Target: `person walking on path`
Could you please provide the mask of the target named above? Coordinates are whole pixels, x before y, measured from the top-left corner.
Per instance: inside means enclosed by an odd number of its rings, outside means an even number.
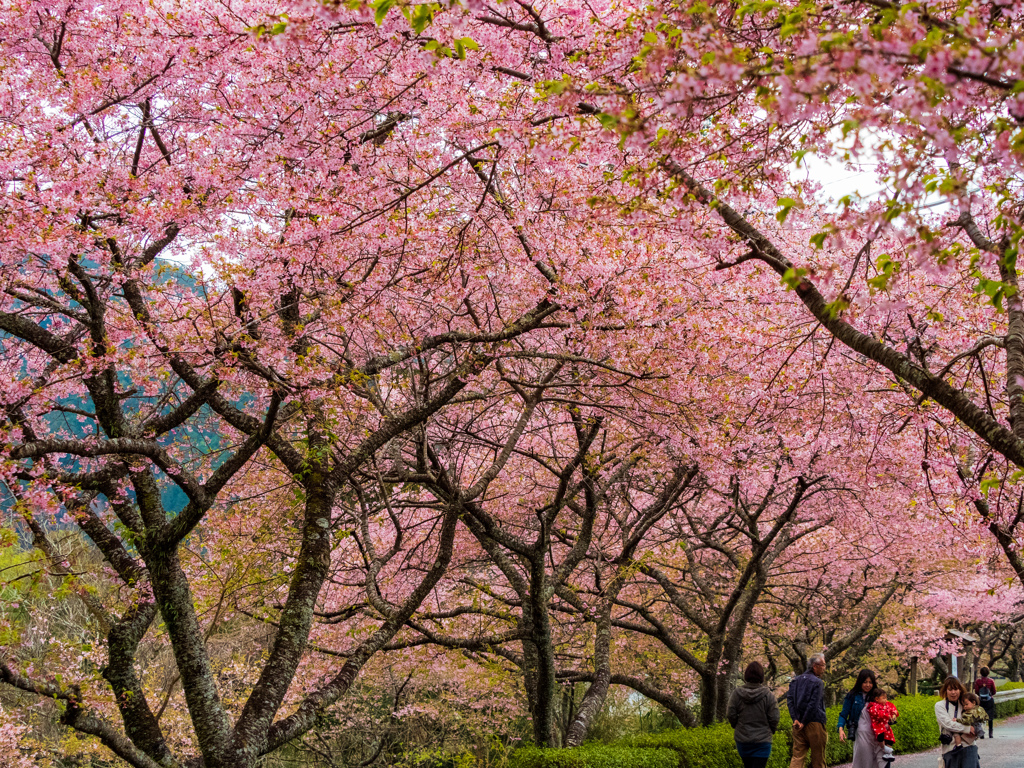
[[[869,695],[877,686],[874,671],[862,668],[853,687],[844,698],[838,721],[838,733],[840,741],[853,740],[854,744],[852,768],[885,768],[883,745],[876,740],[871,727],[870,718],[864,711]]]
[[[764,668],[758,661],[751,661],[744,670],[744,685],[733,690],[728,703],[727,718],[733,727],[737,750],[745,768],[765,768],[770,757],[773,737],[780,721],[780,711],[775,697],[771,690],[764,685]]]
[[[996,686],[993,680],[989,677],[990,671],[988,667],[981,667],[980,672],[982,676],[975,680],[973,687],[975,694],[979,697],[981,704],[988,716],[988,734],[989,738],[993,738],[993,727],[995,716],[995,700]]]
[[[973,730],[972,726],[962,724],[957,720],[963,713],[962,701],[967,692],[959,678],[948,676],[939,689],[940,700],[935,704],[935,716],[940,729],[940,753],[942,757],[944,768],[979,768],[978,748],[976,744],[957,746],[954,742],[954,734],[963,734]]]
[[[790,768],[803,768],[806,755],[810,752],[812,768],[825,768],[825,749],[827,744],[826,717],[824,702],[824,683],[822,679],[826,668],[826,662],[823,654],[815,654],[809,661],[808,671],[794,678],[790,685],[787,695],[787,704],[793,723],[793,747]]]

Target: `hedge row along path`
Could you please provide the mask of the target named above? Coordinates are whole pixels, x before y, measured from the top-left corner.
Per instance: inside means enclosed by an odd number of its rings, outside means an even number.
[[[993,739],[986,739],[979,741],[980,764],[986,768],[1019,768],[1024,762],[1024,715],[996,722]],[[937,768],[937,760],[938,748],[921,753],[897,756],[893,768]]]

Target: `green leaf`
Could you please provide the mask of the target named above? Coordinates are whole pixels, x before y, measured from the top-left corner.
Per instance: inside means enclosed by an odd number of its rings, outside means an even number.
[[[826,304],[826,310],[829,314],[830,317],[835,318],[850,306],[849,300],[845,297],[840,297]]]
[[[782,275],[782,281],[789,289],[796,290],[803,281],[803,279],[808,273],[807,269],[798,267],[791,267]]]
[[[979,486],[981,493],[987,498],[991,489],[998,487],[1000,484],[1000,480],[997,474],[991,473],[985,476],[980,483]]]
[[[457,38],[453,41],[455,48],[455,55],[458,59],[463,60],[466,58],[466,50],[478,50],[479,48],[478,44],[470,37],[464,37],[462,38]]]
[[[976,294],[983,294],[988,297],[990,302],[998,311],[1002,311],[1002,304],[1003,300],[1007,295],[1007,287],[1003,282],[996,280],[991,280],[977,275],[978,282],[974,289]]]
[[[537,82],[537,89],[546,95],[558,95],[564,92],[569,86],[569,81],[566,79],[560,79],[556,80],[546,80]]]
[[[378,25],[382,24],[388,13],[395,4],[396,0],[379,0],[371,6],[375,9],[375,23]]]
[[[434,4],[428,3],[415,6],[409,18],[410,23],[416,33],[420,35],[433,21],[435,10]]]
[[[603,127],[609,130],[616,130],[619,122],[617,116],[602,112],[596,117]]]
[[[874,290],[885,290],[894,276],[899,273],[901,266],[899,262],[892,259],[889,254],[883,253],[876,260],[876,267],[878,274],[874,277],[867,280],[868,285]]]
[[[793,208],[799,206],[799,201],[788,197],[784,197],[779,200],[780,209],[776,214],[777,220],[781,223],[785,222],[786,219]]]

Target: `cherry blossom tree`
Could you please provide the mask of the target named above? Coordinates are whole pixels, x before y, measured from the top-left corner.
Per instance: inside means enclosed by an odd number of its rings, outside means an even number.
[[[895,377],[915,418],[931,423],[929,468],[961,480],[967,498],[983,497],[999,478],[1010,482],[1022,466],[1021,418],[1018,282],[1015,263],[1021,230],[1020,199],[1022,67],[1019,3],[934,3],[926,9],[872,0],[842,6],[756,3],[570,7],[564,4],[505,3],[470,9],[458,5],[411,23],[415,31],[429,36],[451,27],[470,30],[494,72],[507,76],[506,91],[539,97],[563,116],[550,122],[551,130],[588,135],[598,124],[619,133],[634,194],[593,196],[591,204],[618,208],[640,227],[671,220],[695,264],[713,265],[758,297],[780,278],[814,329]],[[850,194],[829,202],[820,183],[821,160],[854,172],[874,169],[879,192],[869,199]],[[1017,507],[976,505],[976,511],[1019,574]],[[380,5],[376,17],[386,19],[390,5]]]
[[[778,559],[797,541],[829,523],[829,518],[800,514],[802,507],[820,493],[828,494],[827,476],[800,473],[795,477],[782,474],[784,461],[779,459],[761,494],[754,497],[737,474],[726,488],[712,488],[699,503],[683,510],[668,528],[665,539],[647,542],[650,554],[637,560],[636,569],[654,583],[634,597],[621,597],[616,601],[621,610],[613,621],[613,626],[654,636],[698,674],[701,680],[701,716],[706,725],[722,717],[747,637],[749,624]],[[708,647],[702,658],[691,650],[689,635],[695,632]],[[685,541],[681,557],[659,556],[658,549],[672,553],[674,541]],[[700,508],[706,504],[715,511],[709,512]]]
[[[259,37],[263,5],[125,3],[87,6],[43,4],[6,10],[3,24],[6,90],[4,292],[4,482],[54,577],[72,578],[72,567],[52,544],[53,527],[74,524],[99,548],[122,592],[115,606],[80,591],[106,650],[101,682],[70,671],[62,683],[30,675],[7,653],[0,668],[4,683],[62,703],[64,725],[96,738],[131,765],[247,765],[304,732],[349,688],[365,662],[388,643],[440,579],[452,554],[459,505],[430,510],[435,527],[412,563],[415,581],[392,593],[370,578],[365,590],[380,619],[340,668],[304,688],[285,716],[281,709],[301,664],[338,537],[349,524],[368,526],[360,495],[388,504],[360,474],[368,461],[452,403],[488,395],[487,372],[509,342],[541,329],[538,346],[512,349],[513,357],[539,353],[566,328],[584,319],[602,271],[584,258],[582,275],[573,264],[586,251],[531,236],[504,190],[496,143],[485,138],[492,122],[468,120],[465,135],[440,129],[425,106],[451,118],[450,106],[426,96],[443,83],[420,72],[434,57],[414,42],[326,22],[307,26],[284,47]],[[186,554],[191,537],[220,522],[263,474],[276,479],[295,494],[291,514],[280,613],[261,668],[244,695],[225,699],[213,663],[202,623]],[[172,749],[135,668],[136,655],[158,614],[173,654],[177,685],[186,700],[190,733]],[[370,576],[388,571],[402,547],[373,550],[362,537]],[[567,302],[574,310],[552,334],[544,327]],[[566,227],[556,211],[539,229]]]
[[[770,570],[801,556],[815,575],[828,564],[814,534],[853,535],[835,511],[840,497],[926,537],[950,518],[964,531],[988,530],[1019,579],[1024,358],[1015,260],[1020,228],[1020,5],[902,7],[887,3],[696,5],[315,3],[25,2],[0,11],[1,332],[4,503],[80,612],[79,652],[35,655],[13,642],[0,657],[3,683],[60,703],[62,722],[136,766],[244,766],[308,732],[380,654],[455,653],[500,658],[520,672],[537,743],[557,743],[558,683],[591,682],[577,711],[564,719],[564,742],[580,743],[612,684],[621,683],[685,711],[614,652],[618,632],[675,643],[676,631],[708,639],[708,658],[681,657],[704,680],[706,718],[725,701],[720,664],[737,664],[752,621],[771,622],[761,599],[861,588],[859,629],[821,638],[837,651],[863,642],[890,592],[851,574],[781,586]],[[800,166],[817,155],[857,163],[875,159],[887,190],[878,200],[828,202]],[[65,530],[76,529],[106,564],[61,546]],[[796,660],[819,638],[785,636]],[[811,491],[827,488],[831,504],[804,506]]]

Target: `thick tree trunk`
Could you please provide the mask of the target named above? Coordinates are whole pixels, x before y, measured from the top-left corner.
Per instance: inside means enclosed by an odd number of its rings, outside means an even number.
[[[611,680],[611,617],[612,601],[607,599],[602,606],[600,614],[596,623],[594,661],[595,671],[593,680],[566,735],[565,746],[572,747],[582,744],[594,720],[603,708]]]
[[[732,691],[736,686],[739,675],[739,665],[738,660],[728,659],[717,678],[717,686],[715,720],[720,723],[726,719],[729,698]]]
[[[182,688],[199,747],[208,768],[236,768],[233,764],[226,762],[232,731],[227,715],[221,704],[212,667],[206,649],[206,640],[196,615],[190,587],[175,548],[170,551],[148,552],[145,560],[152,578],[153,591],[169,636],[178,670],[181,676]]]
[[[530,615],[531,635],[524,645],[532,645],[536,664],[536,697],[533,716],[533,728],[535,745],[557,747],[559,738],[555,713],[557,685],[551,622],[547,602],[547,578],[543,551],[534,557],[531,563],[530,590],[528,597],[528,608]]]
[[[701,725],[708,726],[714,724],[718,705],[718,682],[716,674],[718,659],[713,662],[710,657],[706,666],[708,671],[700,675],[701,680],[700,691],[700,713]]]
[[[1020,650],[1014,647],[1009,650],[1007,664],[1007,674],[1010,681],[1015,682],[1020,682],[1021,678],[1021,667]]]
[[[1007,332],[1004,338],[1006,357],[1006,391],[1009,410],[1009,420],[1014,436],[1024,440],[1024,309],[1019,291],[1017,270],[1006,256],[1006,249],[1003,249],[1003,257],[1000,261],[1000,274],[1002,281],[1012,287],[1012,295],[1007,296]]]
[[[455,531],[458,518],[458,507],[446,510],[440,534],[437,554],[429,570],[413,591],[391,614],[375,632],[357,648],[334,678],[321,688],[308,695],[293,713],[272,723],[261,754],[266,754],[301,735],[314,726],[319,714],[346,693],[368,660],[379,651],[400,631],[436,585],[449,566],[453,552]]]
[[[765,579],[762,577],[749,587],[746,602],[742,603],[723,648],[722,655],[718,665],[720,673],[717,678],[717,687],[715,719],[720,722],[726,719],[729,697],[742,676],[743,644],[754,606],[764,587]]]
[[[536,721],[538,716],[538,698],[539,694],[537,682],[539,662],[537,644],[532,640],[533,626],[531,621],[524,617],[521,626],[527,639],[522,641],[523,657],[522,670],[524,691],[526,695],[528,710],[532,723]]]
[[[101,672],[110,685],[119,708],[127,737],[140,749],[161,765],[172,765],[176,762],[166,743],[158,722],[147,701],[134,665],[138,645],[156,616],[157,608],[154,603],[148,601],[129,610],[118,624],[111,629],[108,638],[108,663]]]
[[[310,478],[305,487],[306,495],[302,542],[286,600],[268,660],[242,711],[235,728],[234,752],[246,763],[252,762],[265,750],[267,734],[295,674],[308,641],[317,600],[330,567],[331,540],[330,525],[334,496],[331,485],[327,480],[328,467],[326,461],[317,462],[310,458]],[[312,418],[309,429],[311,449],[327,446]]]

